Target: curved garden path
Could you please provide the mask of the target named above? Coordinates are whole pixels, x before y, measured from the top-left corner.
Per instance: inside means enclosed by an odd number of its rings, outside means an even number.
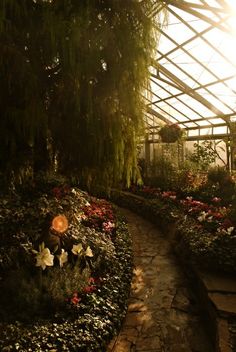
[[[213,352],[199,316],[195,300],[188,288],[188,284],[176,259],[172,251],[171,244],[159,230],[154,225],[135,214],[127,210],[122,210],[128,221],[129,229],[133,239],[134,263],[134,272],[131,289],[131,293],[128,305],[128,311],[119,334],[110,344],[106,352],[200,352]]]

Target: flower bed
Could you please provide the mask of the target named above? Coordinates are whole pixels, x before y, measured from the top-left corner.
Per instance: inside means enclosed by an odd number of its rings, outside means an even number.
[[[104,351],[106,345],[119,328],[126,311],[126,306],[132,274],[132,260],[130,240],[125,222],[108,202],[91,197],[85,192],[67,187],[55,187],[50,193],[25,196],[18,196],[1,199],[0,206],[0,309],[0,351]]]
[[[227,210],[219,205],[208,205],[202,202],[190,199],[178,200],[174,192],[163,192],[156,190],[152,192],[148,192],[148,197],[150,197],[150,193],[155,193],[155,198],[151,197],[146,199],[143,197],[126,192],[113,191],[112,198],[116,203],[129,208],[157,224],[162,229],[164,233],[172,232],[175,240],[175,249],[183,256],[185,252],[187,260],[202,268],[213,271],[218,271],[232,273],[236,273],[236,239],[235,230],[227,216]]]
[[[140,188],[132,188],[131,191],[135,194],[140,195],[148,199],[157,199],[169,205],[169,207],[177,207],[184,212],[184,213],[197,221],[199,229],[203,229],[213,233],[218,232],[222,234],[228,234],[234,236],[236,235],[236,228],[235,223],[233,219],[231,219],[231,206],[225,206],[222,199],[218,197],[213,197],[208,203],[200,200],[194,199],[190,196],[183,198],[179,196],[175,191],[161,191],[160,189],[147,186]]]

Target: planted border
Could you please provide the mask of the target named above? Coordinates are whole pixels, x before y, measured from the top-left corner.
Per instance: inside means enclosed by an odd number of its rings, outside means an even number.
[[[96,290],[87,290],[78,304],[73,305],[73,310],[62,314],[55,314],[53,318],[47,319],[38,319],[35,321],[24,322],[20,321],[0,323],[0,347],[1,351],[41,352],[58,351],[100,351],[105,350],[106,346],[113,336],[119,329],[127,308],[126,304],[129,294],[132,275],[132,261],[131,240],[124,220],[117,212],[115,236],[111,239],[115,254],[110,265],[106,267],[103,275],[101,284],[97,286]],[[71,299],[77,299],[77,296]]]
[[[236,273],[236,237],[226,233],[224,235],[220,233],[211,233],[203,228],[199,228],[199,223],[193,219],[184,214],[182,210],[173,203],[162,201],[158,199],[147,199],[130,193],[113,190],[111,193],[111,197],[114,202],[122,206],[127,207],[142,216],[153,222],[168,236],[172,239],[174,248],[181,256],[186,258],[186,262],[209,271],[217,271],[229,273]]]

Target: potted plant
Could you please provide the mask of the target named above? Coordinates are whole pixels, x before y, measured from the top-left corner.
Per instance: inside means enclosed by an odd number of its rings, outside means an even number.
[[[162,142],[167,143],[173,143],[180,139],[182,137],[183,133],[183,132],[180,127],[176,124],[167,124],[160,128],[159,132],[158,132],[161,138]]]

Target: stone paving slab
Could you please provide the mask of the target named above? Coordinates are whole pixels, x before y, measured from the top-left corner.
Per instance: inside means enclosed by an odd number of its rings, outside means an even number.
[[[219,312],[224,314],[225,313],[228,315],[232,315],[236,316],[236,294],[229,294],[213,293],[209,293],[208,295],[211,300],[214,304]]]
[[[216,274],[211,273],[199,272],[199,275],[203,281],[208,291],[216,292],[220,292],[233,293],[236,295],[236,277],[229,276]]]
[[[107,352],[214,352],[211,344],[206,335],[202,322],[199,317],[195,298],[188,288],[188,284],[174,255],[169,241],[154,225],[135,214],[127,210],[124,211],[128,222],[129,229],[133,239],[134,267],[130,298],[128,304],[128,311],[119,334],[110,344],[107,349]]]

